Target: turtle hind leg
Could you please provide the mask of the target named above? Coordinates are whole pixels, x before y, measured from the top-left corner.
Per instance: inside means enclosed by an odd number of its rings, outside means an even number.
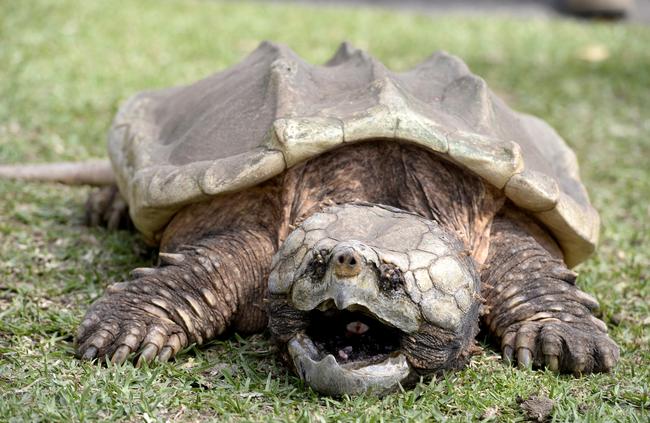
[[[154,360],[166,361],[191,344],[199,345],[222,333],[230,327],[247,331],[261,330],[266,324],[265,316],[245,319],[240,316],[253,316],[261,309],[266,280],[275,244],[264,232],[238,231],[205,237],[192,245],[185,245],[173,252],[161,252],[159,267],[133,270],[134,280],[111,285],[103,296],[92,305],[81,323],[75,341],[78,358],[93,360],[108,358],[115,363],[121,363],[134,354],[140,364]]]
[[[93,190],[90,194],[86,202],[86,207],[85,222],[87,226],[100,226],[105,227],[111,230],[122,229],[132,230],[134,226],[129,215],[128,205],[119,192],[117,185],[110,185]]]
[[[615,343],[608,337],[606,325],[592,314],[598,309],[598,303],[594,298],[575,287],[576,274],[567,268],[562,260],[551,253],[552,249],[543,247],[549,240],[540,240],[538,228],[531,229],[531,223],[514,216],[498,216],[492,224],[489,252],[481,276],[483,285],[482,294],[486,301],[483,322],[491,333],[500,339],[503,357],[523,367],[545,367],[557,372],[580,374],[611,371],[619,357],[619,350]]]

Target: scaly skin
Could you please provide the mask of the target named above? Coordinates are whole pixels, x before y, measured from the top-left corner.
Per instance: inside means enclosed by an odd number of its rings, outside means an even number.
[[[488,259],[481,275],[483,284],[482,293],[486,300],[484,322],[492,334],[500,339],[503,357],[523,367],[546,367],[553,371],[578,374],[610,371],[619,358],[619,350],[615,343],[608,337],[606,325],[592,314],[598,307],[598,302],[575,286],[576,274],[568,269],[563,261],[553,255],[536,240],[517,217],[512,215],[507,217],[497,217],[493,223]]]
[[[92,305],[80,326],[76,341],[78,356],[84,359],[109,357],[113,363],[123,363],[132,352],[139,355],[138,365],[153,360],[166,361],[191,344],[199,345],[232,327],[242,332],[255,332],[265,328],[266,320],[261,303],[265,292],[266,278],[274,248],[273,242],[264,232],[242,229],[201,239],[192,246],[186,245],[174,252],[160,254],[160,266],[152,269],[135,269],[133,280],[111,285],[103,297]]]

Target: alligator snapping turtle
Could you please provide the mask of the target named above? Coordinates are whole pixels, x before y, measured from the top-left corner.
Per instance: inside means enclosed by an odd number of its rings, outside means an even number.
[[[264,43],[240,64],[188,86],[139,93],[121,106],[109,134],[109,149],[117,183],[135,227],[160,248],[158,267],[135,269],[131,281],[112,284],[87,312],[76,337],[78,356],[86,360],[106,357],[119,364],[133,354],[138,364],[155,359],[165,362],[191,343],[202,344],[229,329],[255,333],[268,327],[285,363],[316,390],[328,394],[371,392],[382,394],[444,370],[464,367],[471,353],[480,322],[499,341],[504,358],[516,363],[576,374],[611,370],[620,352],[607,334],[607,326],[593,315],[598,301],[576,288],[573,267],[594,251],[600,222],[580,181],[575,156],[557,133],[541,120],[510,110],[460,59],[439,52],[408,72],[394,73],[366,53],[344,44],[324,66],[308,65],[286,47]],[[115,189],[105,189],[90,199],[91,220],[108,219],[113,227],[127,208]]]

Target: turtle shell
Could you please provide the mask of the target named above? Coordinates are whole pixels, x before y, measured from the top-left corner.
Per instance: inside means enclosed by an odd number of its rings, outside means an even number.
[[[185,205],[217,195],[245,189],[269,179],[298,163],[345,144],[381,138],[413,143],[438,154],[473,172],[503,191],[512,202],[535,217],[549,229],[561,245],[568,265],[578,264],[594,250],[598,237],[599,219],[580,180],[575,154],[551,127],[537,118],[513,111],[488,89],[484,80],[472,74],[462,60],[440,51],[412,69],[401,73],[394,73],[368,54],[344,43],[326,64],[317,66],[306,63],[287,47],[265,42],[239,64],[190,85],[140,93],[129,99],[118,111],[109,134],[109,151],[120,189],[129,203],[131,216],[136,226],[148,240],[155,242],[175,212]]]

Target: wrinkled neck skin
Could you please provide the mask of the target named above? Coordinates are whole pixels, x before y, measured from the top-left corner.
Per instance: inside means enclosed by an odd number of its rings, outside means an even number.
[[[361,202],[386,205],[414,213],[437,223],[443,228],[458,237],[469,253],[479,264],[483,263],[487,255],[490,223],[504,202],[504,197],[495,189],[485,184],[480,178],[441,158],[416,146],[391,142],[374,141],[343,148],[321,156],[289,170],[285,176],[283,197],[284,219],[288,224],[281,228],[279,238],[284,241],[292,229],[313,214],[331,205]]]
[[[376,141],[336,150],[290,169],[283,177],[282,220],[278,236],[279,250],[274,258],[269,279],[269,328],[287,363],[316,390],[331,395],[365,393],[384,394],[415,382],[421,377],[465,366],[477,331],[480,284],[477,269],[487,255],[490,223],[503,203],[503,197],[475,176],[432,154],[410,145]]]

